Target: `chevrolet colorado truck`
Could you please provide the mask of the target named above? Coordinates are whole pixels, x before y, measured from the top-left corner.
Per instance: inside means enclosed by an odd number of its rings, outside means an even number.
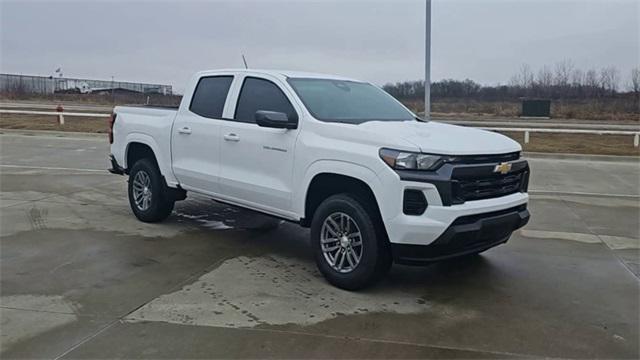
[[[129,176],[128,197],[133,214],[143,222],[160,222],[171,214],[175,202],[186,198],[187,192],[203,194],[217,201],[253,210],[310,228],[311,245],[318,268],[328,281],[338,287],[351,290],[364,288],[384,276],[393,262],[415,265],[461,256],[473,255],[507,242],[513,231],[525,225],[530,217],[527,209],[529,166],[521,157],[521,145],[505,136],[487,131],[422,120],[383,90],[369,83],[336,76],[285,71],[241,69],[199,72],[192,78],[178,108],[116,107],[110,121],[111,172]]]

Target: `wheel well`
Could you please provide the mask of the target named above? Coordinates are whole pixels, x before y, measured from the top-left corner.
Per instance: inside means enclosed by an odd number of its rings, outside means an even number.
[[[310,226],[313,217],[316,210],[323,200],[333,195],[343,193],[352,194],[362,201],[364,201],[375,208],[375,215],[380,216],[380,211],[374,193],[366,183],[359,179],[344,175],[329,173],[324,173],[316,175],[312,180],[307,191],[305,205],[305,217],[301,220],[301,225],[306,227]]]
[[[128,145],[126,157],[126,164],[127,168],[124,173],[129,174],[130,170],[137,161],[141,159],[150,159],[155,165],[159,169],[157,160],[153,151],[148,145],[136,142],[133,142]],[[165,189],[163,196],[164,196],[174,201],[185,200],[188,193],[179,186],[176,188],[167,186],[165,177],[160,173]]]
[[[134,142],[129,144],[127,151],[127,162],[126,160],[127,168],[127,172],[138,160],[146,158],[151,159],[157,166],[157,160],[153,151],[148,145],[140,143]]]

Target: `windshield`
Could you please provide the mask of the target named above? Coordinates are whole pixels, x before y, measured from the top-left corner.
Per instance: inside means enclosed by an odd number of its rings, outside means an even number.
[[[288,81],[307,108],[316,119],[329,122],[339,122],[357,124],[368,121],[398,121],[415,120],[415,116],[401,105],[387,93],[371,84],[353,81],[322,79],[298,78],[289,78]]]

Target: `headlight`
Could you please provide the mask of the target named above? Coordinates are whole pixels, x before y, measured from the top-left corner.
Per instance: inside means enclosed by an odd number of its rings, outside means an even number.
[[[407,152],[383,148],[379,152],[380,158],[392,168],[399,170],[435,170],[452,158],[448,156]]]

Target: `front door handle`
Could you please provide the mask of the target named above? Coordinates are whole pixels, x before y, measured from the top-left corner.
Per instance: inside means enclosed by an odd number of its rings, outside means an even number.
[[[234,133],[231,133],[224,135],[224,140],[227,141],[238,142],[240,139],[238,135]]]
[[[192,132],[191,128],[187,127],[183,127],[178,130],[178,132],[181,134],[187,134],[187,135],[192,133]]]

